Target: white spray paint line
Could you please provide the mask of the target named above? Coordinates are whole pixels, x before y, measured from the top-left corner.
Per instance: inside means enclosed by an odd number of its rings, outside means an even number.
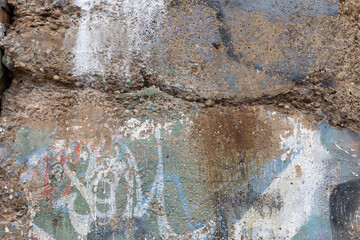
[[[258,209],[252,208],[235,224],[235,230],[233,234],[233,239],[242,239],[241,237],[248,239],[256,239],[259,237],[266,239],[289,239],[296,235],[299,230],[308,219],[316,207],[316,202],[314,196],[317,188],[324,184],[325,167],[321,161],[332,158],[322,146],[320,142],[320,133],[316,131],[306,129],[300,124],[296,124],[292,119],[288,119],[294,124],[294,131],[292,135],[286,138],[281,138],[283,146],[291,148],[301,148],[300,152],[286,169],[279,177],[274,180],[264,193],[267,195],[280,195],[282,200],[282,206],[280,210],[270,209],[263,205],[260,212]],[[296,171],[296,166],[301,166],[302,176],[298,178]]]
[[[340,146],[339,144],[335,143],[333,144],[340,150],[344,152],[350,156],[354,157],[352,158],[357,158],[357,155],[353,154],[352,154],[348,151]],[[345,159],[343,160],[347,161],[349,160]]]

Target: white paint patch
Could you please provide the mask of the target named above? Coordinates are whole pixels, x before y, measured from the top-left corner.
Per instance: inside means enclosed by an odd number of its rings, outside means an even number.
[[[116,129],[116,133],[120,134],[133,140],[138,139],[146,139],[155,134],[155,131],[159,124],[152,120],[141,121],[135,118],[131,118],[124,123],[122,127]],[[194,123],[187,117],[183,116],[179,121],[183,126],[183,131],[188,132]],[[162,129],[163,127],[166,131],[168,135],[172,133],[172,129],[174,126],[174,122],[167,122],[162,125]]]
[[[143,51],[144,57],[149,57],[149,52],[144,48],[144,44],[147,40],[146,37],[148,37],[146,33],[147,30],[151,30],[152,25],[154,21],[158,24],[159,18],[165,9],[165,4],[164,0],[123,0],[123,12],[125,16],[126,21],[125,22],[127,30],[127,41],[129,48],[126,55],[125,70],[127,77],[130,77],[130,66],[133,52],[137,53]]]
[[[53,141],[54,150],[55,149],[67,148],[66,147],[66,141],[62,139],[61,140],[57,140]]]
[[[82,8],[82,16],[80,24],[78,31],[78,36],[74,50],[75,75],[89,74],[95,71],[96,72],[103,73],[103,69],[101,64],[99,60],[96,56],[100,50],[99,35],[100,34],[99,29],[95,27],[98,23],[99,19],[95,18],[96,19],[91,20],[91,10],[96,1],[90,0],[78,0],[74,3]]]
[[[316,203],[315,194],[318,188],[324,185],[326,171],[323,161],[331,158],[330,154],[320,145],[320,132],[307,129],[300,123],[289,118],[287,121],[294,125],[293,134],[288,137],[281,137],[282,144],[285,149],[300,149],[300,151],[291,163],[280,176],[273,181],[263,194],[269,196],[281,196],[282,204],[280,210],[271,209],[266,206],[262,206],[261,210],[256,208],[251,208],[235,225],[235,230],[233,234],[233,239],[257,239],[261,237],[264,239],[290,239],[295,236],[302,226],[316,209]],[[302,173],[300,178],[296,170],[300,167]]]
[[[37,166],[39,163],[40,159],[42,159],[46,154],[46,152],[43,152],[45,153],[41,153],[40,155],[33,155],[29,158],[28,163],[29,166]]]
[[[76,0],[74,3],[82,9],[76,44],[73,50],[75,67],[73,72],[75,76],[86,75],[90,76],[95,74],[104,75],[108,74],[107,66],[112,71],[124,74],[126,78],[130,78],[130,70],[132,59],[134,55],[144,57],[149,55],[146,45],[149,41],[152,28],[158,25],[165,8],[164,0],[109,0],[105,1],[101,0]]]

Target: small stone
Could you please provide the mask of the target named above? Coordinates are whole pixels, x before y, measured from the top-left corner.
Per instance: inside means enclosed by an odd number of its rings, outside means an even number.
[[[318,108],[322,105],[318,102],[316,102],[314,105],[315,108]]]
[[[50,27],[52,30],[57,30],[59,28],[57,24],[52,23],[51,22]]]
[[[79,18],[81,16],[81,12],[79,11],[76,12],[76,13]]]
[[[199,103],[198,106],[198,108],[202,109],[200,108],[205,108],[205,104],[203,103]]]
[[[57,75],[54,75],[53,78],[53,80],[57,81],[58,80],[61,78]]]
[[[40,107],[37,105],[29,105],[25,107],[25,111],[26,110],[38,109]]]
[[[323,114],[321,110],[322,109],[319,109],[314,112],[319,116],[322,116]]]
[[[61,16],[61,12],[58,10],[57,10],[54,12],[54,16],[58,18]]]
[[[16,65],[21,68],[25,68],[26,65],[24,63],[20,62]]]
[[[298,102],[294,101],[292,101],[292,105],[296,107],[297,108],[301,108],[300,104]]]
[[[14,66],[14,64],[11,58],[8,54],[4,54],[4,56],[2,58],[2,63],[4,64],[7,69],[12,70],[13,70]]]
[[[114,91],[114,94],[119,95],[120,93],[120,91]]]
[[[185,96],[185,100],[188,101],[193,101],[192,97],[190,96]]]
[[[211,107],[215,105],[215,102],[211,99],[207,99],[205,102],[205,106],[207,107]]]
[[[308,104],[312,102],[312,98],[309,96],[308,96],[304,98],[304,102]]]
[[[191,69],[193,73],[197,73],[198,70],[196,66],[192,66]]]
[[[50,16],[49,12],[42,10],[40,10],[39,13],[39,15],[45,17],[49,17]]]
[[[44,70],[43,68],[42,68],[39,69],[43,74]]]

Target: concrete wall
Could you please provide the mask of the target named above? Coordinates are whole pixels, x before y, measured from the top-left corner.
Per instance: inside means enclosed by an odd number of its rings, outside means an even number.
[[[2,42],[13,84],[4,94],[1,131],[1,186],[4,208],[1,213],[0,236],[4,239],[326,239],[351,239],[359,235],[359,136],[350,130],[329,125],[329,117],[318,118],[317,99],[326,99],[325,92],[337,89],[337,78],[333,74],[320,79],[318,73],[339,67],[337,50],[343,42],[338,2],[330,0],[304,1],[231,1],[99,0],[29,1],[9,1],[13,16],[10,28]],[[301,109],[315,109],[311,114]]]

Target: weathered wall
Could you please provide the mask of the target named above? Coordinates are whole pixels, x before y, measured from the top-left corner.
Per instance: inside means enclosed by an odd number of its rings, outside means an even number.
[[[1,38],[4,91],[2,102],[0,137],[0,180],[2,207],[0,211],[0,235],[2,239],[335,239],[356,239],[360,237],[359,210],[359,99],[359,21],[360,5],[357,1],[320,0],[316,1],[230,0],[173,1],[169,0],[10,0],[1,2],[0,20],[4,34]]]

